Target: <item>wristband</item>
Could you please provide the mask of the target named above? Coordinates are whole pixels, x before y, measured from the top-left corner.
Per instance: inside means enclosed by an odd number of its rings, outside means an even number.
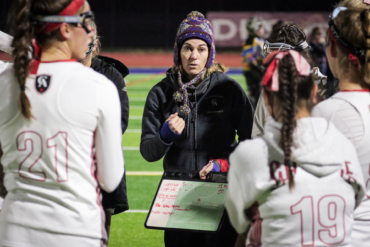
[[[178,134],[172,131],[172,130],[169,126],[169,121],[166,121],[163,125],[160,132],[160,136],[163,142],[167,143],[167,144],[171,143],[177,139],[181,134]]]

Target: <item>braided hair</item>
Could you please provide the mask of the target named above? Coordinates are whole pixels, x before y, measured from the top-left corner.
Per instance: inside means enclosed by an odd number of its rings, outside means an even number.
[[[281,115],[276,119],[276,116],[272,115],[276,120],[280,119],[282,123],[280,145],[284,153],[284,165],[289,167],[289,188],[293,189],[295,185],[294,182],[293,170],[296,166],[292,161],[292,152],[291,148],[293,144],[293,133],[297,125],[296,116],[298,107],[307,107],[307,101],[310,99],[312,90],[314,86],[313,79],[309,76],[302,76],[298,74],[294,60],[292,56],[289,54],[282,58],[278,65],[279,77],[279,90],[276,92],[265,90],[268,96],[271,99],[272,103],[275,95],[281,109]]]
[[[306,36],[302,29],[300,28],[296,25],[292,23],[288,23],[282,22],[282,23],[275,25],[267,41],[271,43],[283,43],[298,47],[298,45],[306,41]],[[309,48],[307,48],[303,50],[298,50],[306,60],[310,63],[311,63],[310,53],[309,52]]]
[[[48,33],[41,33],[40,30],[42,30],[44,26],[33,25],[29,16],[36,15],[52,15],[57,14],[63,10],[72,0],[15,0],[9,16],[9,20],[11,27],[11,31],[14,37],[13,41],[11,46],[14,48],[12,54],[14,62],[14,74],[17,79],[21,91],[18,103],[22,114],[28,121],[32,118],[31,105],[29,100],[25,92],[26,90],[25,83],[29,73],[30,65],[32,57],[29,55],[35,53],[35,48],[32,44],[32,39],[35,39],[41,46],[45,46],[54,39],[55,39],[58,33],[58,29]]]

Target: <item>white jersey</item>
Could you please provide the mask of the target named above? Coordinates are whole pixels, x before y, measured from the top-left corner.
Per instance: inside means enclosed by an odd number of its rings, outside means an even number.
[[[11,54],[13,49],[11,46],[12,40],[13,42],[13,37],[1,31],[0,32],[0,50],[1,50],[9,54]]]
[[[367,246],[370,242],[370,157],[370,92],[357,92],[349,91],[337,93],[332,97],[327,100],[320,103],[313,110],[313,115],[320,116],[325,118],[333,123],[355,146],[362,170],[366,187],[366,194],[363,198],[361,205],[355,210],[355,220],[353,228],[352,241],[352,246]]]
[[[351,142],[342,135],[333,125],[322,118],[303,118],[297,121],[297,127],[293,134],[292,159],[296,167],[293,171],[295,184],[295,188],[290,191],[288,183],[288,168],[284,166],[284,155],[279,145],[281,124],[273,121],[266,124],[264,137],[241,142],[230,157],[230,170],[228,176],[229,186],[227,198],[225,203],[231,223],[238,232],[242,233],[246,231],[251,219],[245,215],[245,210],[249,209],[257,203],[259,216],[262,220],[260,231],[253,229],[263,246],[350,246],[354,209],[361,202],[361,198],[364,194],[364,183],[357,157],[356,152]]]
[[[315,116],[323,117],[334,124],[355,146],[360,164],[361,165],[365,183],[367,186],[367,191],[362,203],[355,213],[355,218],[361,220],[370,220],[370,92],[339,92],[327,100],[323,101],[314,108],[312,114]]]
[[[0,74],[4,72],[8,66],[9,64],[8,62],[0,61]],[[4,198],[0,197],[0,211],[2,206],[3,200],[3,199]],[[1,30],[0,32],[1,34]],[[0,40],[1,42],[1,38]]]
[[[1,159],[5,174],[4,183],[8,191],[0,216],[0,245],[13,246],[27,246],[27,243],[21,243],[16,239],[1,234],[17,226],[39,231],[68,236],[76,236],[94,239],[107,239],[104,226],[105,218],[101,205],[100,187],[109,192],[115,189],[121,180],[124,169],[124,164],[121,143],[120,114],[120,104],[116,88],[106,77],[74,61],[59,61],[40,64],[36,75],[30,75],[26,82],[26,93],[30,101],[33,118],[27,122],[18,108],[20,89],[10,67],[0,77],[0,143],[4,154]],[[95,146],[97,165],[94,164],[93,150]]]

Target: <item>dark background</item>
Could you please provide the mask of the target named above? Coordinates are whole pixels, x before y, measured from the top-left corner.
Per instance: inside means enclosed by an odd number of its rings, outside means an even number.
[[[99,35],[103,37],[102,41],[104,49],[125,49],[138,48],[171,49],[176,35],[177,28],[180,23],[192,10],[197,10],[205,14],[210,11],[255,11],[278,12],[294,12],[298,11],[309,12],[329,12],[333,10],[333,6],[341,0],[231,0],[188,0],[184,1],[174,0],[90,0],[91,9],[95,14]],[[7,21],[7,17],[10,6],[14,0],[0,0],[0,30],[8,32]]]

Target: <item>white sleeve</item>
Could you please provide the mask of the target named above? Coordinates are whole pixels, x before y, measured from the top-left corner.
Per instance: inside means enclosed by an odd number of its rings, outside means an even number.
[[[234,152],[230,156],[230,169],[228,175],[228,190],[225,204],[231,224],[239,234],[244,233],[250,223],[249,219],[245,216],[245,210],[251,207],[254,203],[258,201],[259,197],[274,185],[274,181],[270,180],[269,168],[267,159],[268,155],[266,145],[262,139],[249,141],[244,141],[238,145]]]
[[[9,54],[11,54],[13,49],[11,46],[12,40],[13,42],[13,37],[1,31],[0,32],[0,50],[1,50]]]
[[[124,170],[124,164],[121,135],[121,120],[120,103],[116,88],[113,83],[112,83],[107,80],[107,83],[102,83],[99,89],[97,102],[98,104],[99,115],[98,124],[95,134],[96,160],[97,160],[97,177],[100,187],[108,192],[113,191],[119,184],[122,178]]]
[[[361,144],[364,136],[365,128],[363,120],[359,112],[352,105],[345,101],[337,99],[329,99],[326,101],[324,101],[313,108],[312,115],[318,117],[322,117],[333,123],[339,131],[345,135],[354,145],[356,147]]]
[[[252,132],[252,138],[262,137],[264,134],[264,127],[269,118],[271,118],[266,107],[265,100],[264,101],[263,91],[260,96],[256,107],[255,112],[253,123]]]

